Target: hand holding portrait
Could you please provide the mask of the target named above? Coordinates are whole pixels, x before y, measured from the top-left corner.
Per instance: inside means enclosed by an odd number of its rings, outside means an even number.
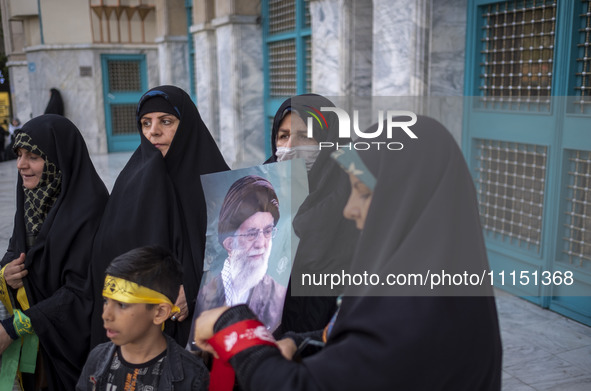
[[[181,286],[179,290],[179,294],[175,304],[180,309],[180,313],[178,312],[173,314],[172,320],[182,321],[186,319],[187,318],[189,313],[188,308],[188,306],[185,294],[184,288],[181,284]]]
[[[214,334],[214,326],[221,315],[224,312],[230,307],[227,306],[220,307],[204,311],[195,321],[194,336],[194,343],[202,350],[208,352],[214,355],[217,359],[219,357],[208,341]]]

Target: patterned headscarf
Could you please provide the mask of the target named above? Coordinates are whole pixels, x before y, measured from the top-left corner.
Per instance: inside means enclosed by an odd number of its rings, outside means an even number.
[[[50,162],[47,157],[39,147],[35,145],[31,137],[24,132],[20,132],[16,137],[13,149],[16,150],[22,148],[34,154],[38,155],[45,160],[44,169],[43,173],[38,185],[33,189],[23,189],[25,197],[24,206],[24,217],[27,236],[35,238],[41,229],[43,223],[51,208],[54,204],[60,193],[61,189],[62,173],[53,162]]]

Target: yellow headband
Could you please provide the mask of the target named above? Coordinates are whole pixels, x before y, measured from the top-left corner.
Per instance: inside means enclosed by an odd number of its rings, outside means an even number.
[[[156,291],[121,278],[106,275],[103,291],[103,296],[120,302],[134,304],[134,303],[157,304],[170,304],[172,308],[171,313],[175,313],[180,312],[180,309],[172,303],[168,297]]]

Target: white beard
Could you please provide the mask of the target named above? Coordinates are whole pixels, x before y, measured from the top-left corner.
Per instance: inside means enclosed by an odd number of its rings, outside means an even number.
[[[260,282],[266,273],[268,266],[268,261],[272,245],[270,242],[262,259],[248,260],[248,252],[237,250],[233,250],[228,254],[228,259],[232,281],[232,285],[235,293],[239,295],[244,292],[250,290]],[[256,249],[251,249],[250,252],[256,252]]]

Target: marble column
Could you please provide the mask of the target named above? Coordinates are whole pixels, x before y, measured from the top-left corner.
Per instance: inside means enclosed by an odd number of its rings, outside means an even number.
[[[155,39],[158,46],[158,56],[160,84],[165,85],[175,85],[190,93],[190,87],[187,36],[165,36]]]
[[[372,88],[374,96],[398,96],[415,97],[405,101],[410,110],[433,117],[443,123],[450,131],[458,143],[461,141],[463,106],[463,89],[466,16],[466,0],[374,0],[373,83]]]
[[[12,106],[12,113],[13,117],[18,117],[22,124],[33,117],[33,111],[31,105],[31,101],[29,93],[29,86],[28,65],[27,61],[11,61],[7,63],[9,69]]]
[[[466,28],[466,16],[467,0],[447,0],[443,1],[432,1],[432,23],[431,28],[432,32],[430,62],[429,66],[430,80],[429,91],[431,95],[440,95],[444,96],[457,95],[463,95]]]
[[[219,111],[218,97],[217,52],[216,37],[215,30],[211,27],[210,23],[195,24],[190,29],[193,38],[195,51],[195,77],[197,101],[197,106],[201,116],[217,143],[220,144]]]
[[[372,24],[372,0],[311,0],[310,5],[312,32],[312,91],[327,96],[371,96]]]
[[[421,96],[426,95],[428,82],[427,62],[429,50],[429,22],[430,0],[373,0],[373,72],[372,87],[373,95],[382,96]]]
[[[341,63],[342,45],[343,41],[345,18],[343,6],[344,0],[319,0],[310,2],[310,10],[312,30],[312,91],[327,96],[340,96],[346,94],[343,83],[344,79],[344,68]]]
[[[451,132],[458,143],[461,144],[463,105],[466,31],[466,16],[467,0],[446,0],[444,1],[432,1],[431,46],[429,69],[429,93],[431,97],[430,114],[444,124]]]
[[[352,6],[351,30],[352,32],[351,69],[351,88],[354,95],[360,97],[367,97],[372,95],[372,64],[373,42],[373,4],[372,0],[354,0]]]
[[[244,167],[252,165],[261,164],[265,159],[263,148],[264,144],[263,109],[263,88],[262,37],[261,28],[257,21],[257,16],[233,15],[216,18],[212,21],[212,25],[215,29],[217,46],[219,121],[220,148],[228,164],[233,168]]]

